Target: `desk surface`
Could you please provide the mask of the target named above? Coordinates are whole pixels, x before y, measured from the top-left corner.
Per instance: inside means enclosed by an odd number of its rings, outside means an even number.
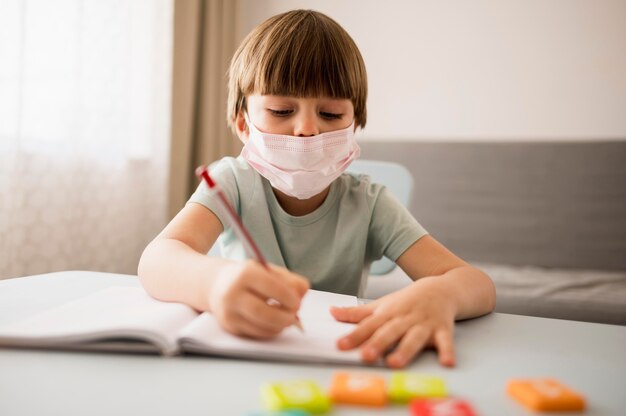
[[[242,415],[262,409],[259,392],[260,385],[269,381],[308,378],[317,380],[323,387],[328,387],[333,373],[342,367],[325,365],[291,364],[193,356],[170,357],[143,355],[0,349],[0,416],[53,414],[76,415],[148,414],[152,416],[177,414],[188,415]],[[530,414],[504,394],[506,381],[511,378],[551,376],[559,379],[584,394],[588,400],[588,415],[624,415],[626,407],[626,327],[502,314],[492,314],[486,317],[457,323],[455,336],[458,366],[453,369],[442,368],[437,363],[434,352],[425,352],[409,367],[409,371],[439,375],[445,378],[452,395],[469,399],[480,415],[526,415]],[[20,319],[111,285],[139,286],[137,277],[93,272],[62,272],[0,281],[0,324]],[[384,411],[336,405],[331,415],[407,415],[406,406],[389,406]],[[351,371],[363,371],[381,374],[389,379],[391,369],[343,367]]]

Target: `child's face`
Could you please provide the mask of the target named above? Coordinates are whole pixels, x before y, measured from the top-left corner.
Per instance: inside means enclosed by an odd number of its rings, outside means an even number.
[[[303,98],[286,96],[264,95],[251,95],[246,97],[248,115],[251,122],[262,132],[295,136],[312,136],[327,132],[346,128],[353,122],[354,114],[354,108],[351,100],[325,97],[315,98]],[[238,135],[245,142],[248,138],[248,130],[244,114],[238,114],[236,122]]]

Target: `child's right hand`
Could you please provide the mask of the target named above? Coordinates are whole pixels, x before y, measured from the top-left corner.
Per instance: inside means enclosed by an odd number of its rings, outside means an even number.
[[[278,334],[285,328],[296,323],[296,316],[301,300],[309,288],[309,283],[307,279],[282,267],[269,264],[269,270],[256,261],[249,260],[244,262],[233,262],[225,265],[210,283],[208,303],[210,310],[224,329],[236,335],[258,338],[269,338]],[[278,302],[277,306],[274,301]]]

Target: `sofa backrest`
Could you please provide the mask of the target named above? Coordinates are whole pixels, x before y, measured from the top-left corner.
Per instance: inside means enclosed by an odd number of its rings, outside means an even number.
[[[393,161],[404,164],[414,176],[415,184],[410,210],[433,236],[466,260],[516,265],[617,270],[626,270],[626,141],[586,142],[459,142],[409,142],[380,140],[360,142],[363,158]]]

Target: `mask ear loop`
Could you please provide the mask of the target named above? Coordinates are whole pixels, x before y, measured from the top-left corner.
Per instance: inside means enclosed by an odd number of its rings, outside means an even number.
[[[244,116],[248,130],[249,134],[252,130],[258,130],[251,121],[249,115],[247,111],[245,111],[244,114]]]

